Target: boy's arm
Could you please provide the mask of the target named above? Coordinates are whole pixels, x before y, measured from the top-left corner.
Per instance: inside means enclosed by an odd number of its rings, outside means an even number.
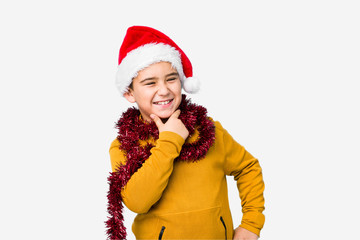
[[[151,150],[151,155],[143,164],[131,177],[122,191],[122,196],[124,204],[132,211],[138,213],[146,213],[151,207],[154,204],[158,201],[167,185],[168,181],[173,169],[173,161],[180,153],[184,140],[181,136],[172,132],[161,132],[155,146]],[[111,146],[110,151],[110,157],[113,171],[115,171],[117,164],[126,164],[124,155],[119,148],[119,141],[115,140]]]
[[[156,146],[151,149],[151,155],[135,173],[131,177],[122,191],[122,195],[123,201],[128,208],[134,212],[139,213],[144,213],[148,212],[152,205],[156,203],[160,198],[168,183],[169,178],[173,170],[173,162],[175,158],[179,156],[182,147],[189,133],[183,123],[178,118],[180,114],[180,110],[176,110],[169,118],[166,123],[162,123],[161,119],[157,116],[152,114],[151,116],[153,119],[159,130],[159,138],[156,142]],[[120,150],[110,149],[111,162],[116,161],[119,158],[124,157]]]
[[[262,229],[265,219],[264,215],[262,213],[264,209],[264,198],[263,194],[264,190],[264,184],[262,174],[262,170],[257,159],[253,157],[250,153],[246,151],[244,147],[237,143],[225,129],[224,130],[220,124],[216,125],[223,131],[223,144],[225,149],[226,155],[225,165],[224,168],[227,175],[232,175],[237,183],[242,205],[242,209],[243,215],[240,227],[244,228],[260,236],[260,230]]]

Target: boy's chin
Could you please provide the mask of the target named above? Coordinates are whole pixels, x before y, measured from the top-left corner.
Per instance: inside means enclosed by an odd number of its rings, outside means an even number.
[[[165,122],[169,119],[171,115],[162,115],[164,116],[159,116],[160,119],[164,122]]]
[[[167,111],[159,112],[157,116],[162,119],[167,119],[171,117],[171,115],[176,111],[174,111],[170,110],[172,111]]]

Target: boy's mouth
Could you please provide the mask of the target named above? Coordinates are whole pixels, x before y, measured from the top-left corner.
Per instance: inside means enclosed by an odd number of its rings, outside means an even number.
[[[169,100],[161,101],[154,102],[155,105],[164,105],[168,104],[174,100],[172,99]]]

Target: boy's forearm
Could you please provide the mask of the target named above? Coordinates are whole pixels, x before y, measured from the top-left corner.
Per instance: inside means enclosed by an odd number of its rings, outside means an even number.
[[[260,236],[260,231],[263,226],[265,221],[265,217],[262,213],[264,209],[264,198],[263,194],[265,186],[263,180],[262,174],[262,170],[257,159],[253,158],[249,153],[250,158],[244,159],[244,163],[247,166],[243,168],[237,182],[241,200],[242,204],[243,217],[240,226]]]
[[[151,151],[151,155],[144,163],[142,167],[138,169],[138,171],[134,173],[122,191],[123,200],[126,206],[131,210],[137,213],[144,213],[148,212],[152,205],[156,203],[160,198],[167,185],[173,169],[173,161],[180,153],[184,140],[179,135],[169,132],[162,132],[160,135],[156,145]]]

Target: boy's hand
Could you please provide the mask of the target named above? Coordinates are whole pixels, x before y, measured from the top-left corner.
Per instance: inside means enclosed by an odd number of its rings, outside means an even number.
[[[181,120],[179,119],[178,118],[180,114],[180,110],[178,110],[174,112],[167,121],[166,123],[163,123],[159,117],[154,114],[152,114],[149,116],[153,119],[159,130],[159,132],[168,131],[176,133],[185,139],[188,137],[189,133],[187,129]]]
[[[239,227],[235,229],[234,236],[233,240],[257,240],[258,238],[258,236],[254,233],[248,230],[241,227]]]

